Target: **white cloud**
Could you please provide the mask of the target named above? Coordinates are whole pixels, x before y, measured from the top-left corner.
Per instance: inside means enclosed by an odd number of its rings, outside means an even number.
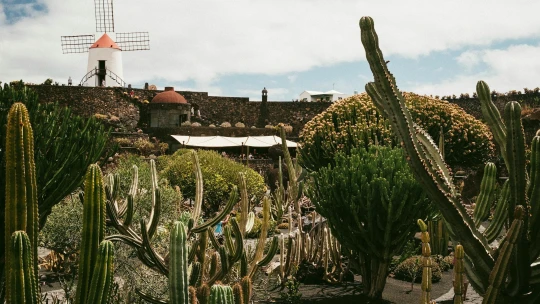
[[[298,77],[298,75],[291,75],[287,76],[287,77],[290,83],[294,83]]]
[[[413,91],[424,94],[450,95],[453,94],[467,93],[472,94],[475,90],[477,81],[483,80],[490,86],[491,90],[495,90],[499,92],[505,92],[511,90],[521,90],[526,87],[531,89],[539,86],[540,80],[540,44],[538,45],[517,45],[502,49],[488,49],[477,52],[479,62],[484,64],[488,67],[484,71],[474,74],[461,74],[439,83],[431,84],[421,84],[413,88]]]
[[[330,66],[338,63],[365,60],[359,36],[358,19],[366,14],[374,17],[385,55],[389,57],[399,55],[413,58],[433,52],[473,45],[485,45],[506,39],[535,38],[540,37],[540,19],[536,16],[540,8],[540,1],[515,0],[511,2],[500,0],[490,2],[487,10],[485,1],[403,1],[295,0],[252,1],[246,0],[228,1],[210,0],[188,1],[164,0],[141,0],[137,1],[115,0],[115,23],[117,32],[150,31],[151,51],[124,53],[124,74],[127,82],[140,84],[153,79],[165,79],[169,84],[193,79],[201,89],[212,86],[213,81],[224,75],[257,73],[268,74],[287,74],[304,71],[319,66]],[[47,6],[47,14],[37,14],[11,25],[6,22],[4,16],[0,16],[0,80],[9,81],[22,78],[31,82],[41,82],[50,77],[64,83],[70,75],[76,80],[85,75],[86,54],[63,55],[60,46],[60,35],[90,34],[95,30],[93,1],[39,0]]]
[[[475,51],[467,51],[462,53],[456,58],[456,59],[458,63],[464,67],[465,69],[470,70],[479,64],[481,60],[482,55],[481,53],[483,52]]]

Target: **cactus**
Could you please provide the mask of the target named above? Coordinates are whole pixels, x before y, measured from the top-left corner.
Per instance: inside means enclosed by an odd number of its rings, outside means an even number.
[[[99,304],[105,304],[109,303],[110,295],[113,283],[113,273],[114,247],[111,241],[102,241],[98,248],[98,252],[97,261],[94,267],[93,273],[87,300],[86,303]]]
[[[244,301],[245,304],[249,304],[251,299],[252,291],[252,281],[248,276],[244,276],[246,277],[243,277],[240,284],[241,284],[242,292],[242,297]]]
[[[422,250],[422,281],[421,285],[422,293],[420,301],[420,304],[431,304],[431,295],[430,295],[432,284],[432,270],[433,262],[431,258],[431,250],[429,242],[431,237],[427,231],[427,225],[420,219],[416,222],[420,228],[421,232]]]
[[[465,273],[463,258],[464,260],[464,250],[462,245],[457,245],[455,251],[455,259],[453,280],[454,294],[455,292],[454,300],[454,304],[463,304],[464,298],[463,290],[464,286],[464,271]]]
[[[181,222],[178,221],[174,223],[174,227],[171,233],[170,240],[170,249],[171,247],[170,256],[169,287],[169,296],[171,304],[184,304],[188,303],[188,255],[187,236],[186,229]]]
[[[494,303],[496,295],[508,302],[537,303],[540,299],[538,284],[540,277],[540,264],[535,262],[540,254],[540,244],[536,241],[540,236],[540,232],[532,222],[539,216],[529,211],[537,212],[540,201],[540,194],[535,188],[540,170],[537,161],[540,155],[537,148],[531,154],[531,172],[527,173],[525,169],[525,153],[523,129],[521,123],[521,110],[518,102],[509,102],[505,107],[504,121],[491,100],[489,88],[485,82],[479,81],[477,85],[477,93],[481,101],[485,119],[490,127],[499,146],[509,173],[508,192],[509,199],[501,198],[500,202],[507,211],[506,217],[516,223],[516,213],[522,214],[522,233],[508,231],[505,238],[508,244],[492,249],[488,244],[500,230],[502,211],[496,212],[496,226],[486,235],[477,229],[473,219],[466,212],[459,199],[459,195],[454,187],[450,173],[436,146],[421,128],[415,125],[408,110],[405,106],[403,96],[397,87],[395,79],[389,71],[378,43],[378,37],[374,29],[373,18],[363,17],[360,21],[361,37],[375,81],[366,85],[366,90],[379,110],[390,120],[392,129],[399,139],[407,154],[407,159],[417,179],[421,182],[431,198],[436,204],[445,220],[452,240],[461,243],[467,250],[464,260],[465,268],[471,284],[480,294],[485,294],[484,303]],[[533,141],[533,147],[540,139],[537,135]],[[498,282],[508,283],[503,285]]]
[[[200,304],[209,304],[210,294],[211,291],[209,286],[206,284],[202,284],[197,290],[197,298]]]
[[[243,297],[242,288],[240,284],[238,283],[236,283],[233,287],[234,303],[237,304],[243,304],[245,303]]]
[[[5,213],[4,244],[10,244],[13,233],[18,230],[25,231],[29,240],[30,259],[34,275],[37,276],[37,247],[38,225],[38,214],[37,191],[34,158],[34,144],[33,133],[26,107],[21,103],[15,103],[11,108],[8,115],[5,159],[6,157],[5,194]],[[8,303],[11,303],[11,293],[13,281],[12,271],[8,265],[5,275],[6,281],[6,298]],[[12,250],[6,250],[6,262],[12,260]],[[4,264],[1,260],[0,264]]]
[[[244,246],[243,231],[248,231],[252,225],[254,215],[249,216],[245,183],[241,183],[242,203],[241,208],[248,217],[239,224],[236,218],[231,218],[228,225],[224,227],[224,244],[220,245],[213,232],[213,227],[229,214],[232,209],[238,202],[238,191],[234,186],[226,205],[220,213],[214,217],[203,222],[199,220],[201,207],[203,200],[203,182],[197,155],[193,151],[194,170],[196,178],[196,191],[195,205],[189,219],[187,227],[177,221],[171,235],[172,242],[168,256],[169,262],[155,250],[152,244],[153,234],[159,220],[159,210],[161,203],[157,181],[157,174],[154,161],[150,161],[152,180],[152,207],[149,220],[140,222],[140,235],[131,227],[131,223],[126,224],[126,219],[133,217],[133,203],[137,190],[136,166],[134,170],[134,176],[126,204],[119,201],[118,196],[117,177],[112,176],[108,177],[107,194],[108,199],[107,204],[108,223],[120,233],[107,237],[108,240],[124,242],[135,249],[139,258],[142,263],[169,278],[169,303],[187,303],[187,298],[191,293],[189,287],[196,288],[197,299],[190,298],[189,301],[198,301],[202,303],[207,303],[211,288],[216,282],[241,281],[234,278],[235,263],[240,263],[240,277],[255,273],[259,267],[268,264],[277,251],[278,238],[274,237],[267,255],[263,256],[262,252],[265,246],[270,217],[269,213],[271,201],[267,197],[264,209],[265,216],[262,227],[265,237],[256,245],[261,254],[255,254],[248,269],[248,262]],[[158,303],[166,303],[161,300],[137,290],[138,294],[145,300]],[[187,276],[189,267],[191,267],[191,276]],[[183,233],[177,231],[181,226]],[[250,290],[242,291],[248,295]],[[210,261],[206,261],[208,252]],[[179,252],[183,253],[180,258]]]
[[[17,231],[12,234],[9,251],[10,251],[9,260],[8,259],[10,274],[11,274],[8,294],[9,296],[7,303],[19,303],[38,304],[38,295],[37,280],[34,271],[34,267],[32,257],[32,249],[31,244],[27,235],[24,231]]]
[[[427,221],[427,230],[430,236],[430,245],[432,254],[437,255],[441,255],[446,256],[448,252],[448,247],[449,237],[448,232],[443,219],[440,217]]]
[[[488,217],[490,213],[491,204],[493,199],[494,194],[494,190],[496,186],[496,166],[492,163],[486,163],[484,173],[480,187],[480,193],[476,200],[476,205],[474,211],[474,221],[477,228],[483,220],[484,222]]]
[[[105,214],[105,205],[106,197],[101,170],[98,165],[94,164],[89,166],[85,178],[85,191],[83,207],[83,222],[81,248],[81,254],[79,263],[76,296],[75,303],[82,304],[86,303],[89,295],[91,282],[94,275],[94,268],[99,255],[99,244],[104,240]]]
[[[211,287],[210,297],[209,302],[209,304],[234,304],[234,299],[232,287],[221,285],[216,284]]]

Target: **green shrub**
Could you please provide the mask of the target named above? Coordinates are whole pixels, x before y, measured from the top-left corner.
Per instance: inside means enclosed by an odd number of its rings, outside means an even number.
[[[382,145],[395,146],[396,140],[391,131],[388,122],[378,111],[366,93],[350,97],[335,103],[322,113],[316,116],[306,124],[300,135],[302,145],[299,158],[301,165],[309,170],[315,171],[330,164],[334,165],[333,158],[337,152],[341,151],[347,154],[356,147],[365,147],[376,142]],[[458,106],[444,101],[410,93],[403,93],[412,116],[420,126],[430,134],[437,143],[442,126],[444,134],[445,161],[451,166],[475,167],[493,157],[494,147],[491,141],[492,137],[488,127],[467,113]]]
[[[410,282],[414,279],[414,282],[420,282],[422,278],[422,256],[414,256],[407,259],[397,266],[394,272],[394,276],[396,279],[403,280]],[[434,261],[432,269],[432,282],[435,283],[441,280],[442,276],[442,272],[440,266]]]
[[[358,253],[360,263],[367,265],[379,265],[375,267],[363,266],[360,270],[362,276],[376,278],[371,281],[385,280],[388,273],[388,262],[395,256],[401,253],[403,246],[413,237],[417,230],[414,219],[425,218],[429,212],[429,201],[426,197],[421,186],[414,178],[401,149],[378,146],[372,146],[368,149],[360,148],[352,150],[350,156],[339,152],[335,158],[335,166],[323,168],[312,174],[313,183],[309,187],[308,195],[319,213],[326,218],[332,233],[343,246]],[[374,297],[381,295],[385,284],[364,285],[364,291]]]
[[[46,224],[40,232],[39,237],[40,246],[64,255],[68,257],[78,252],[80,247],[82,227],[82,216],[83,206],[77,195],[72,195],[53,207],[51,215],[49,216]]]
[[[256,201],[260,200],[266,191],[266,187],[262,176],[253,170],[239,163],[223,157],[214,151],[199,150],[198,155],[204,183],[204,202],[203,206],[205,213],[210,214],[218,210],[220,206],[224,204],[228,198],[233,185],[239,185],[239,173],[243,172],[246,177],[247,192],[251,199]],[[186,199],[194,199],[196,182],[193,170],[192,156],[190,150],[182,149],[170,156],[163,156],[158,159],[159,167],[163,169],[161,173],[162,177],[167,178],[172,186],[179,186],[183,194]]]

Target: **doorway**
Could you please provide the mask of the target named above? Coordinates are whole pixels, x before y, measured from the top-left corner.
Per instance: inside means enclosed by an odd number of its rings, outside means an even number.
[[[98,61],[97,80],[97,86],[103,86],[105,82],[106,72],[106,61],[104,60],[100,60]]]

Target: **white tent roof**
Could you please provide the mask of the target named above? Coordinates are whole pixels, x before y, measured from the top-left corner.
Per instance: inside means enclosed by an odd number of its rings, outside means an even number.
[[[171,135],[174,139],[185,146],[200,147],[234,147],[238,146],[263,147],[268,147],[282,143],[281,138],[277,136],[259,136],[237,137],[211,136],[193,136]],[[289,148],[297,147],[297,143],[287,140],[286,143]]]

